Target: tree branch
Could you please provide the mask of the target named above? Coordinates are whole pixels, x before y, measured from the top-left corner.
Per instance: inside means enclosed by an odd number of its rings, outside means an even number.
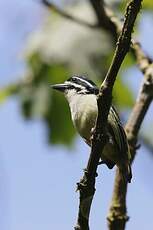
[[[107,15],[105,8],[105,4],[103,0],[89,0],[89,1],[91,4],[94,10],[97,17],[97,19],[99,27],[105,29],[106,31],[111,33],[115,39],[116,42],[118,35],[117,31],[117,27],[115,23],[113,23],[111,19]]]
[[[133,162],[136,152],[136,148],[138,133],[140,129],[141,125],[150,105],[153,99],[153,63],[150,63],[151,60],[141,51],[141,53],[139,48],[138,51],[138,63],[140,67],[140,68],[144,73],[144,77],[141,88],[134,107],[125,128],[126,130],[128,140],[132,156],[131,163]],[[126,202],[127,184],[123,184],[121,180],[121,175],[120,175],[118,170],[116,170],[116,172],[114,188],[112,200],[108,216],[107,218],[108,222],[108,226],[109,230],[124,230],[125,228],[126,223],[128,219],[126,207]]]
[[[94,10],[97,17],[99,27],[107,31],[111,34],[115,41],[117,40],[118,34],[120,34],[122,30],[122,23],[115,15],[113,11],[106,5],[105,4],[103,0],[89,0]],[[133,39],[132,38],[130,49],[132,54],[135,56],[136,60],[140,57],[136,56],[141,54],[139,53],[143,53],[143,52],[140,45],[139,46],[138,42]],[[152,60],[148,57],[147,57],[149,61]]]
[[[59,8],[53,3],[52,3],[47,0],[41,0],[42,4],[48,8],[48,9],[53,11],[60,15],[61,16],[76,23],[81,25],[84,26],[91,28],[96,28],[99,26],[96,24],[91,24],[85,21],[70,14]]]
[[[111,103],[112,97],[112,90],[119,70],[123,60],[129,49],[131,41],[131,35],[136,17],[140,9],[141,4],[141,0],[131,0],[126,9],[125,18],[122,31],[119,37],[115,53],[110,67],[104,81],[101,86],[99,94],[97,99],[98,113],[97,120],[93,134],[91,151],[88,163],[83,177],[78,184],[78,189],[80,192],[80,201],[77,225],[75,226],[75,230],[89,230],[89,218],[90,210],[93,198],[95,191],[95,180],[97,168],[101,153],[108,139],[107,135],[106,128],[107,119]]]
[[[148,69],[149,65],[152,63],[152,59],[147,55],[144,53],[139,42],[134,42],[133,44],[134,54],[136,57],[137,63],[139,67],[139,68],[143,74],[145,74],[147,69]]]

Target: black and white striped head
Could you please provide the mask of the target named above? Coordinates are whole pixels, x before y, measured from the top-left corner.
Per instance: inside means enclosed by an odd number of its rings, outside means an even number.
[[[74,75],[63,83],[61,84],[57,84],[52,86],[52,88],[53,88],[60,91],[64,92],[66,94],[72,91],[78,94],[93,94],[97,95],[99,92],[99,90],[95,83],[88,79],[84,76],[82,76]]]

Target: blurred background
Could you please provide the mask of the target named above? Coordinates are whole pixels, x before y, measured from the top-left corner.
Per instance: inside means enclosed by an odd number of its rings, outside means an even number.
[[[73,74],[85,74],[99,85],[105,75],[111,60],[115,45],[111,35],[100,29],[92,29],[63,18],[54,11],[50,10],[38,0],[0,0],[0,104],[0,215],[0,230],[30,230],[71,229],[75,225],[78,208],[78,195],[75,191],[76,185],[82,175],[88,159],[89,148],[76,134],[72,124],[68,106],[63,96],[51,90],[49,85],[55,83],[62,82]],[[151,179],[153,174],[153,114],[153,106],[151,106],[142,126],[139,141],[141,145],[133,165],[133,179],[129,187],[127,199],[128,213],[131,218],[127,225],[127,229],[153,229],[152,215],[153,211],[153,184]],[[113,101],[121,115],[123,123],[125,123],[132,108],[143,77],[136,65],[135,61],[129,53],[121,68],[113,93]],[[97,188],[91,212],[91,229],[107,229],[106,218],[111,198],[115,169],[109,170],[105,165],[98,168]],[[153,2],[145,0],[137,22],[134,35],[141,43],[144,51],[153,58],[153,47],[152,43],[153,37]],[[93,24],[96,20],[92,7],[88,1],[62,0],[54,1],[56,6],[85,21]],[[125,5],[127,1],[112,0],[107,2],[119,18],[122,19]]]

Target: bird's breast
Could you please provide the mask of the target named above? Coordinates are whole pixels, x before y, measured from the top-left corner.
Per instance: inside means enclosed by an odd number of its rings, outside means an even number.
[[[97,115],[97,105],[96,96],[94,95],[83,95],[82,97],[78,97],[77,100],[71,108],[72,119],[74,124],[78,131],[81,136],[87,140],[90,140],[91,132],[91,131],[95,124],[95,122]]]

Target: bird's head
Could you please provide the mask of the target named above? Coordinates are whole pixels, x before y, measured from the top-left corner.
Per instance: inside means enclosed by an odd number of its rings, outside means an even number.
[[[93,94],[97,95],[99,93],[99,89],[98,88],[94,82],[88,79],[84,76],[82,76],[74,75],[63,83],[59,84],[56,84],[51,86],[52,88],[62,92],[67,96],[70,94],[75,94],[79,95],[81,94],[85,95],[89,94]]]

